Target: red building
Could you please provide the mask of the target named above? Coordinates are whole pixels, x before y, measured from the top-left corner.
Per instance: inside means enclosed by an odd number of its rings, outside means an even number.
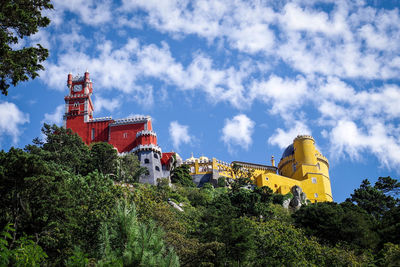
[[[67,85],[69,89],[69,95],[65,96],[65,104],[64,127],[69,128],[80,136],[84,142],[88,145],[94,142],[107,142],[114,146],[120,154],[127,153],[135,153],[137,154],[142,166],[146,166],[149,170],[149,175],[141,178],[141,182],[156,184],[157,179],[163,177],[169,177],[169,171],[174,158],[171,153],[162,153],[161,149],[157,144],[157,135],[153,130],[150,116],[140,116],[123,119],[112,119],[111,117],[97,118],[93,118],[94,107],[91,98],[93,91],[92,83],[89,77],[89,73],[85,72],[84,76],[73,77],[72,74],[68,74]]]

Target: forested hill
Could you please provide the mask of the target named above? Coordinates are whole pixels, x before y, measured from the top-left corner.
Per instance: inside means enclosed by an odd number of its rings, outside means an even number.
[[[344,203],[322,203],[310,204],[295,212],[283,209],[281,205],[286,196],[275,194],[268,187],[247,189],[243,186],[251,182],[247,179],[238,179],[228,189],[223,181],[215,188],[209,184],[200,189],[193,186],[186,166],[176,167],[172,177],[173,186],[169,186],[167,180],[161,180],[157,186],[137,183],[139,177],[146,172],[134,155],[118,156],[110,144],[100,143],[87,147],[78,136],[65,129],[54,126],[44,125],[43,132],[46,137],[45,143],[37,139],[32,144],[22,149],[11,148],[8,152],[0,151],[0,266],[210,266],[400,266],[400,223],[399,182],[389,177],[381,177],[373,186],[366,179]]]

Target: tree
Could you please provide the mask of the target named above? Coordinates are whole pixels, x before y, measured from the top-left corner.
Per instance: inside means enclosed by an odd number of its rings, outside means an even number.
[[[394,190],[398,190],[400,184],[395,180],[389,177],[380,177],[377,182],[373,187],[367,179],[363,180],[359,188],[354,190],[354,192],[350,198],[346,199],[347,202],[351,202],[356,204],[378,219],[382,217],[384,213],[398,205],[400,201],[389,194]]]
[[[118,157],[118,163],[119,169],[118,174],[116,178],[119,182],[120,181],[127,183],[135,183],[139,182],[140,177],[143,175],[149,174],[148,168],[140,166],[140,162],[135,154],[131,153]]]
[[[147,224],[139,222],[137,218],[135,205],[129,203],[125,200],[117,204],[117,213],[113,221],[103,224],[100,234],[100,249],[99,254],[102,259],[98,262],[98,266],[179,266],[179,260],[174,251],[166,246],[163,240],[163,231],[152,222]]]
[[[42,141],[37,138],[33,140],[34,145],[30,145],[26,146],[25,150],[30,153],[39,155],[42,159],[56,163],[60,168],[71,172],[72,173],[85,175],[92,171],[90,167],[90,152],[88,147],[76,133],[73,133],[71,129],[67,129],[54,125],[44,124],[42,131],[45,137],[45,141]]]
[[[104,142],[98,142],[100,143],[95,143],[91,145],[90,152],[90,161],[93,169],[97,170],[103,174],[115,174],[117,169],[118,157],[118,152],[113,146],[108,143]]]
[[[178,167],[177,167],[172,171],[171,178],[171,182],[180,184],[184,186],[190,187],[194,187],[196,186],[194,182],[193,183],[192,178],[190,174],[189,167],[188,165],[182,165]]]
[[[302,206],[300,210],[296,211],[293,215],[296,225],[304,229],[307,235],[318,237],[323,243],[332,245],[333,246],[339,242],[345,242],[357,248],[375,248],[379,240],[379,238],[376,232],[374,232],[374,218],[361,208],[351,203],[347,202],[339,204],[332,202],[322,202],[306,206]]]
[[[0,6],[0,90],[6,96],[11,83],[14,87],[21,81],[26,81],[30,77],[33,79],[38,76],[38,71],[45,69],[40,63],[48,57],[48,50],[44,48],[39,44],[35,47],[25,47],[21,49],[13,49],[12,46],[17,44],[19,40],[38,32],[39,28],[48,26],[50,22],[49,18],[42,16],[42,10],[47,9],[52,9],[53,7],[49,0],[15,0],[3,0]]]

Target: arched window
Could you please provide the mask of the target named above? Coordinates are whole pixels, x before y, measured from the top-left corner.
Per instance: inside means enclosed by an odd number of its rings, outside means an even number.
[[[150,163],[149,159],[145,158],[147,159],[144,159],[144,163],[146,164]]]
[[[154,158],[158,159],[158,156],[155,152],[154,157]]]
[[[156,171],[160,171],[160,169],[157,165],[155,168]]]

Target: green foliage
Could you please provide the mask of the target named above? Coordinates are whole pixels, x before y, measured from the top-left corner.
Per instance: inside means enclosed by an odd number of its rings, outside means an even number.
[[[181,166],[174,168],[171,175],[171,182],[173,183],[177,183],[184,186],[190,187],[194,187],[196,186],[194,182],[193,183],[192,178],[190,174],[189,167],[188,165],[181,165]]]
[[[218,178],[217,186],[220,187],[226,187],[227,184],[226,177],[221,176],[221,177]]]
[[[390,177],[380,177],[373,187],[367,180],[354,193],[349,200],[343,203],[318,203],[305,206],[293,214],[282,207],[281,203],[292,195],[274,194],[269,187],[255,187],[251,172],[236,166],[235,170],[236,178],[229,187],[214,187],[207,182],[202,188],[196,188],[191,179],[187,166],[177,167],[173,173],[173,187],[167,179],[161,179],[157,186],[135,183],[147,169],[141,167],[135,155],[126,155],[118,158],[114,149],[107,144],[97,143],[89,149],[78,136],[67,130],[54,126],[44,125],[45,142],[37,140],[24,150],[11,148],[9,152],[0,151],[0,226],[5,227],[0,237],[0,265],[16,265],[83,266],[87,265],[110,266],[259,266],[362,266],[374,264],[380,266],[398,266],[400,226],[400,209],[397,197],[398,182]],[[168,198],[183,205],[183,211],[176,210],[168,202]]]
[[[31,238],[24,236],[18,239],[13,242],[14,247],[12,250],[9,246],[7,239],[12,239],[10,232],[16,232],[11,226],[11,224],[7,224],[3,230],[0,235],[0,266],[5,266],[9,265],[18,266],[38,266],[44,262],[47,256],[41,247],[34,242]]]
[[[43,160],[52,162],[58,165],[58,167],[71,173],[84,175],[93,170],[90,167],[90,153],[89,149],[78,135],[69,129],[66,129],[53,125],[44,124],[42,131],[45,137],[44,143],[36,138],[34,141],[35,145],[29,145],[24,149],[30,153],[39,155]]]
[[[164,232],[152,222],[145,224],[138,222],[137,218],[135,205],[125,201],[117,204],[117,213],[115,219],[109,222],[104,224],[101,230],[100,237],[101,248],[99,252],[101,259],[98,263],[99,266],[108,266],[112,265],[117,266],[179,266],[178,258],[172,249],[166,247],[162,238]]]
[[[400,206],[398,205],[385,213],[379,223],[378,231],[381,237],[381,243],[385,243],[390,242],[396,244],[400,244]]]
[[[128,154],[121,156],[118,159],[118,163],[119,169],[118,176],[115,178],[119,181],[121,181],[127,183],[137,183],[142,175],[147,175],[149,172],[147,168],[145,167],[141,167],[138,159],[136,155],[132,154]]]
[[[21,81],[26,81],[30,77],[33,79],[38,76],[37,72],[44,69],[40,62],[44,61],[48,56],[48,50],[44,48],[39,44],[35,47],[25,47],[18,50],[11,48],[26,36],[30,36],[38,31],[40,27],[46,27],[51,22],[47,17],[43,17],[41,13],[43,9],[49,9],[53,8],[49,0],[23,1],[17,1],[3,0],[0,8],[0,89],[3,94],[7,95],[10,84],[15,86]]]
[[[91,170],[97,170],[103,174],[110,174],[114,175],[116,173],[118,160],[118,153],[116,149],[111,145],[105,142],[101,142],[97,143],[91,144],[90,149],[90,164],[92,165]]]
[[[89,259],[87,258],[87,254],[84,253],[79,247],[75,247],[74,250],[73,254],[65,261],[65,265],[68,267],[76,267],[87,266],[89,262]]]
[[[399,204],[399,199],[397,199],[388,194],[384,194],[391,192],[393,189],[398,188],[398,182],[397,182],[389,177],[384,178],[380,177],[377,183],[373,187],[367,179],[363,180],[359,188],[354,190],[354,193],[345,201],[356,203],[360,207],[376,218],[380,218],[387,211],[393,208]]]
[[[396,196],[400,194],[400,182],[395,179],[394,179],[389,176],[387,177],[379,177],[377,182],[375,183],[374,187],[379,190],[381,190],[384,194],[388,194],[394,196]]]
[[[389,243],[385,243],[383,249],[379,252],[378,257],[376,261],[377,266],[386,266],[391,267],[400,266],[400,246],[395,244]]]
[[[368,249],[374,249],[379,241],[379,237],[374,231],[374,221],[372,217],[359,207],[349,203],[338,204],[333,202],[322,202],[306,206],[302,206],[301,209],[294,213],[293,216],[296,225],[304,229],[308,235],[318,237],[325,243],[333,246],[339,242],[344,242],[357,248]]]

